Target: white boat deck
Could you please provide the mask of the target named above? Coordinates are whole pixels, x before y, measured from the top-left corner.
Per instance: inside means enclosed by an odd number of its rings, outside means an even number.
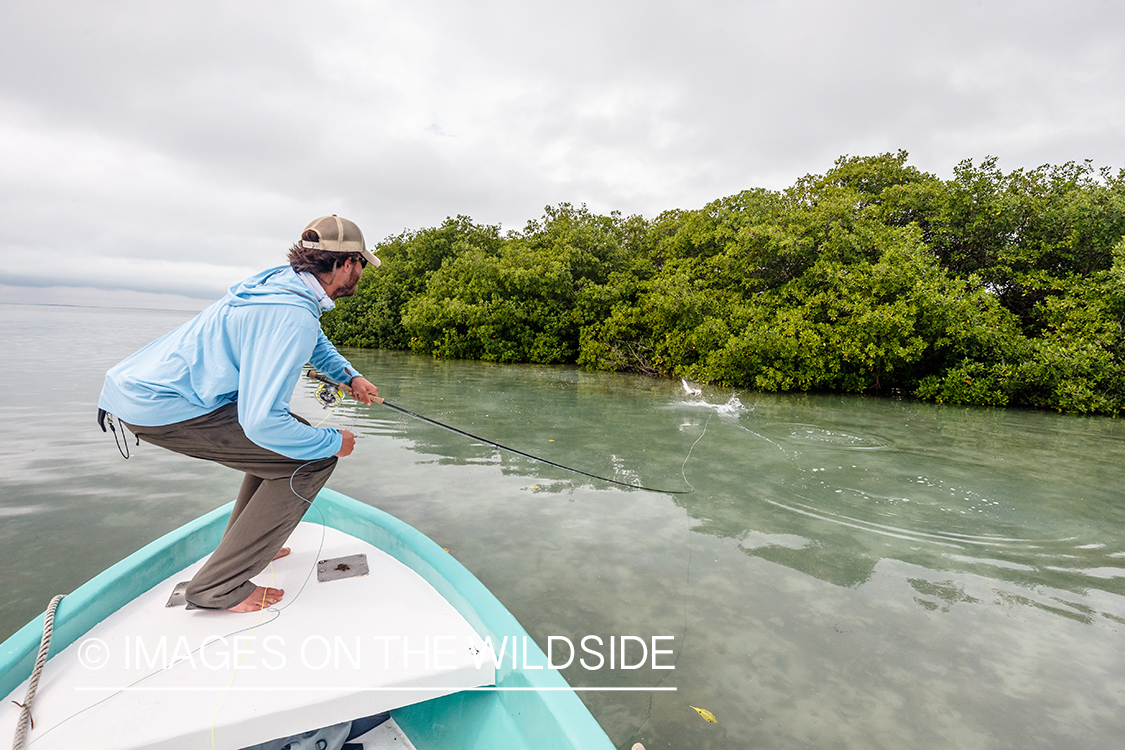
[[[287,594],[277,607],[264,613],[238,614],[165,606],[175,584],[190,579],[202,562],[189,567],[119,610],[47,663],[34,704],[35,729],[29,735],[29,749],[209,747],[236,749],[373,714],[469,688],[494,684],[494,657],[464,618],[414,571],[367,543],[330,528],[303,522],[287,542],[294,551],[255,579],[257,583],[284,589]],[[318,583],[316,561],[366,553],[370,575]],[[26,681],[0,704],[0,738],[13,736],[18,710],[10,701],[24,699]]]

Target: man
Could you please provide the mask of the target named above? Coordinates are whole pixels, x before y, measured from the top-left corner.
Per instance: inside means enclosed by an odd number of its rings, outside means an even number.
[[[378,394],[376,387],[360,375],[326,338],[318,324],[321,313],[334,307],[333,300],[354,294],[366,264],[380,265],[379,259],[365,248],[362,234],[354,222],[333,215],[312,221],[289,252],[290,265],[266,270],[232,287],[226,296],[190,321],[127,358],[108,372],[99,402],[99,422],[114,416],[141,440],[190,456],[216,462],[246,473],[219,547],[187,586],[186,600],[197,607],[245,612],[258,611],[279,602],[285,591],[255,585],[250,579],[265,569],[272,559],[289,553],[283,544],[334,469],[337,459],[351,454],[355,441],[351,431],[317,428],[289,412],[290,397],[306,361],[336,381],[348,384],[353,397],[369,405]]]

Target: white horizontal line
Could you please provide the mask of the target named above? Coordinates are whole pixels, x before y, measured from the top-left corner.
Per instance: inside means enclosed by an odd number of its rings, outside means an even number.
[[[468,692],[472,691],[489,692],[549,692],[558,691],[581,692],[611,692],[615,691],[636,692],[677,691],[677,687],[536,687],[424,687],[420,686],[400,687],[315,687],[309,686],[297,687],[186,687],[75,687],[75,691],[88,692],[279,692],[371,692],[393,691]]]

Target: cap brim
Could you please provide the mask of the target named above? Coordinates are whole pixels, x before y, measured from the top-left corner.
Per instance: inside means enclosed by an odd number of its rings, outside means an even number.
[[[367,249],[362,249],[358,252],[360,252],[367,262],[375,267],[380,267],[381,263],[380,259]]]

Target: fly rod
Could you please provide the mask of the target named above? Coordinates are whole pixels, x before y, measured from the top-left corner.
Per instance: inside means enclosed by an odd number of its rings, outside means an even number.
[[[627,483],[590,473],[551,461],[519,450],[446,424],[391,403],[380,397],[374,397],[373,401],[385,407],[452,432],[474,439],[511,453],[567,471],[628,488],[666,494],[689,494],[695,490],[673,490],[657,489]],[[336,394],[345,391],[351,393],[350,387],[334,380],[318,372],[314,369],[310,369],[307,374],[310,378],[320,381],[331,389],[329,393],[317,392],[317,400],[326,407],[333,406],[338,400]]]

